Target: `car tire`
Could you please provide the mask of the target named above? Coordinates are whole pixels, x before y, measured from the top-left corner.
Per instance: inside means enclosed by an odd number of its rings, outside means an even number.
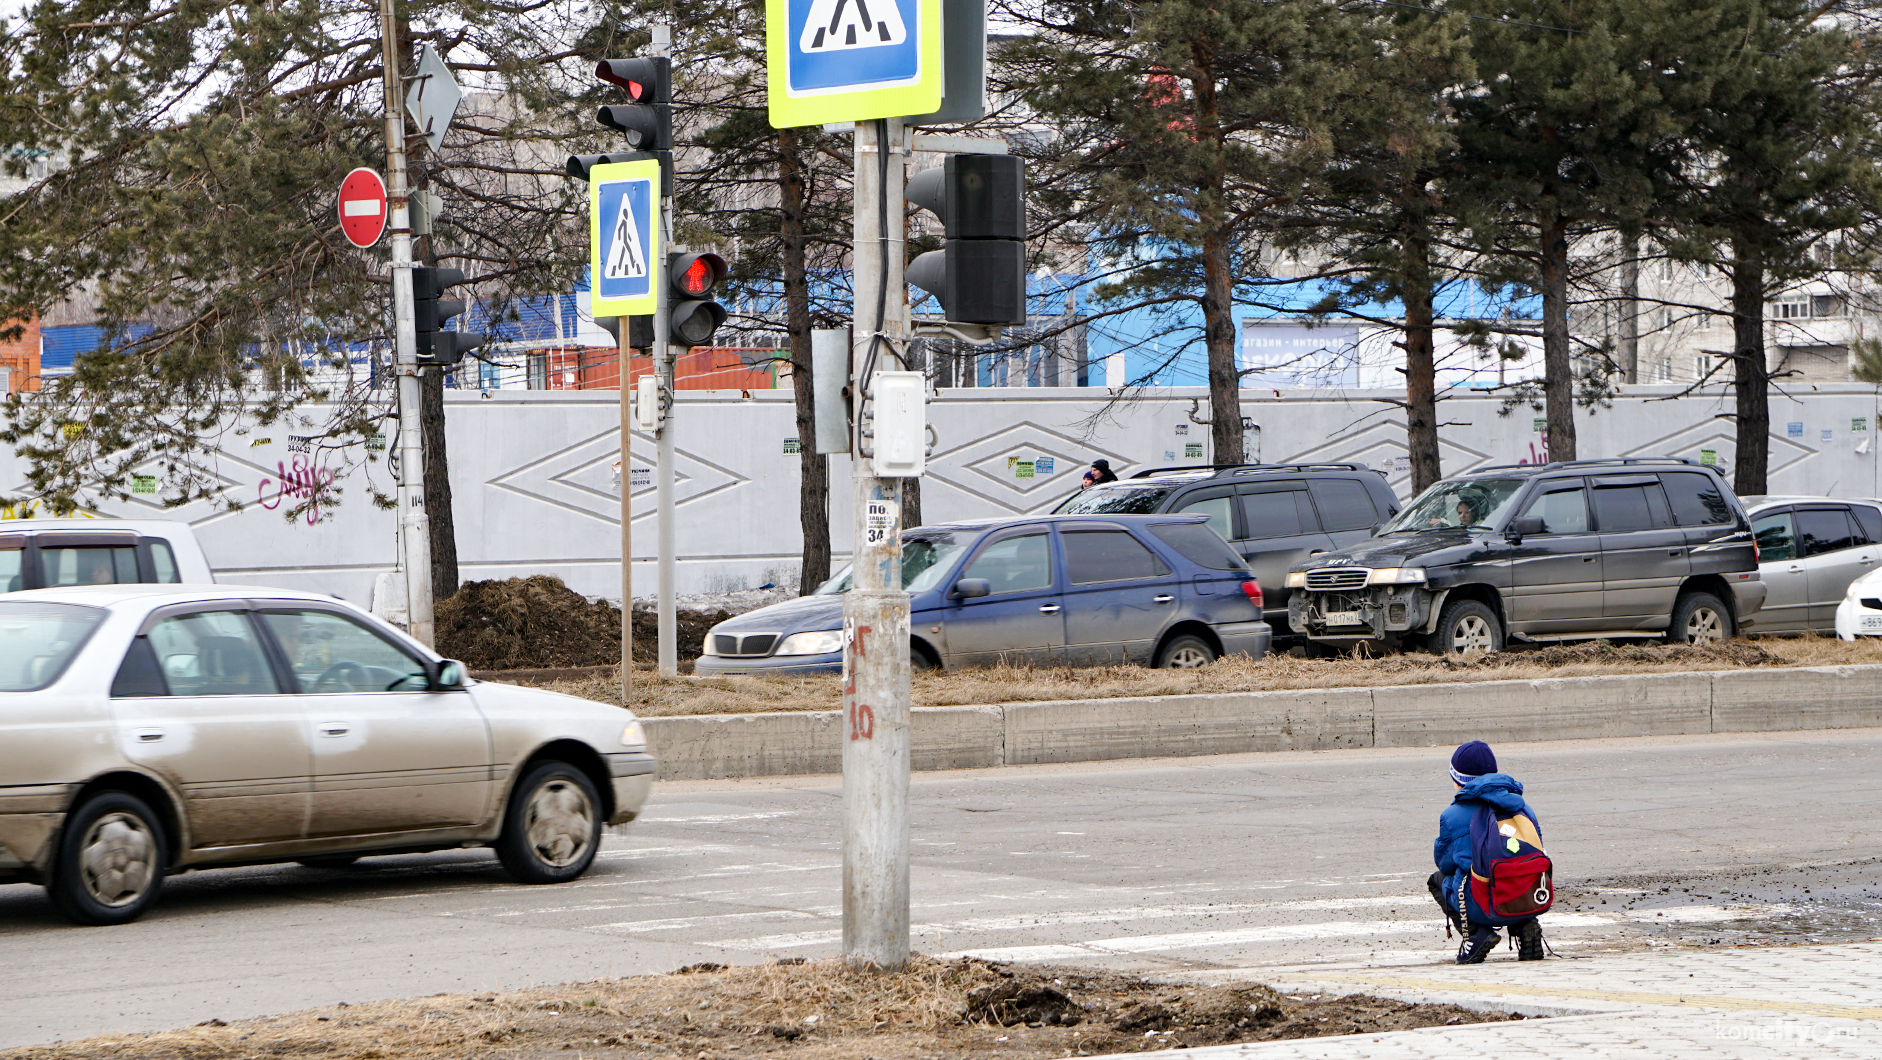
[[[1666,636],[1668,643],[1714,643],[1730,637],[1733,631],[1730,611],[1716,595],[1704,592],[1690,592],[1679,597],[1675,604]]]
[[[66,819],[46,887],[50,900],[58,912],[79,925],[101,926],[128,923],[142,914],[158,896],[165,873],[167,842],[162,822],[145,801],[127,792],[110,791],[87,798]]]
[[[1159,650],[1155,664],[1157,668],[1182,669],[1197,668],[1212,664],[1219,657],[1214,649],[1203,639],[1194,635],[1181,635],[1170,640]]]
[[[1490,653],[1502,652],[1505,642],[1505,633],[1495,612],[1481,601],[1465,599],[1449,603],[1442,611],[1436,628],[1429,641],[1432,653],[1438,655],[1462,654],[1471,651]]]
[[[335,855],[331,856],[312,857],[297,859],[297,863],[307,868],[323,870],[336,870],[348,868],[360,859],[360,855]]]
[[[912,673],[935,671],[939,668],[924,650],[911,647],[910,654],[910,669]]]
[[[559,761],[547,761],[531,767],[512,791],[495,850],[506,872],[518,882],[538,884],[567,882],[581,876],[591,865],[599,846],[602,824],[601,801],[591,780],[578,767]]]

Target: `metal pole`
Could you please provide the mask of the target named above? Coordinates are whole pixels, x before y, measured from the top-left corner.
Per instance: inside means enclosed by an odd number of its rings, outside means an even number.
[[[854,187],[852,386],[857,434],[852,447],[854,502],[853,590],[844,596],[845,650],[843,769],[843,936],[845,958],[853,964],[900,969],[909,956],[910,625],[908,595],[902,590],[900,553],[901,479],[875,477],[867,405],[875,371],[895,369],[908,337],[904,237],[905,132],[900,119],[855,124]]]
[[[394,0],[381,0],[381,11],[390,222],[398,409],[398,446],[400,469],[397,497],[409,634],[427,646],[435,644],[428,514],[424,506],[420,379],[415,340],[412,241],[407,189],[404,120],[401,98]]]
[[[654,368],[661,401],[657,432],[656,503],[659,512],[657,528],[657,663],[660,674],[677,675],[677,629],[675,603],[675,500],[674,419],[675,404],[673,347],[668,342],[671,278],[662,264],[656,302]],[[665,255],[671,252],[673,198],[663,197],[661,209],[661,253]],[[671,49],[671,27],[659,24],[652,29],[652,52],[657,56],[668,56]]]
[[[632,529],[631,441],[635,418],[631,376],[630,322],[626,316],[617,320],[619,335],[620,504],[620,528],[622,621],[620,666],[621,706],[632,709],[633,645],[632,601]]]

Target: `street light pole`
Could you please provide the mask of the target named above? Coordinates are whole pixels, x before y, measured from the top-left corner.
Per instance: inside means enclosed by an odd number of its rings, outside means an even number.
[[[878,477],[872,459],[871,398],[876,372],[895,369],[908,338],[905,262],[904,194],[906,150],[903,120],[894,118],[855,124],[852,358],[854,530],[852,589],[844,596],[843,871],[843,938],[845,958],[851,963],[899,970],[909,957],[910,617],[908,595],[902,590],[900,544],[902,479]]]
[[[657,394],[656,461],[657,552],[656,593],[657,668],[661,675],[677,675],[677,628],[675,602],[675,437],[674,350],[670,342],[672,278],[663,264],[659,267],[654,327],[653,369]],[[673,199],[669,196],[661,198],[659,251],[663,257],[671,254]],[[657,25],[651,29],[651,52],[657,57],[671,57],[671,26]]]
[[[397,504],[406,598],[407,632],[426,646],[435,645],[431,575],[429,519],[424,505],[420,370],[416,358],[412,245],[402,102],[401,98],[394,0],[381,0],[383,71],[392,259],[390,263],[394,312],[394,341],[399,419],[397,446],[399,465]]]

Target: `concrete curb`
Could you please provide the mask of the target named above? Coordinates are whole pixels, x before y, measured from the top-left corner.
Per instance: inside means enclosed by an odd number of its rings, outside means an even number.
[[[1882,665],[1693,672],[1486,682],[1055,701],[914,709],[912,713],[912,768],[922,770],[1331,748],[1447,746],[1468,739],[1529,741],[1882,726]],[[659,779],[712,779],[840,772],[843,728],[834,711],[645,718]]]

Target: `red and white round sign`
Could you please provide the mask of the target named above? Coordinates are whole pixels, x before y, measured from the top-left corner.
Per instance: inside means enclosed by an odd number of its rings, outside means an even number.
[[[387,223],[387,195],[384,182],[376,172],[368,168],[357,168],[349,173],[341,183],[338,199],[339,220],[344,233],[351,243],[362,248],[369,248],[379,240]]]

